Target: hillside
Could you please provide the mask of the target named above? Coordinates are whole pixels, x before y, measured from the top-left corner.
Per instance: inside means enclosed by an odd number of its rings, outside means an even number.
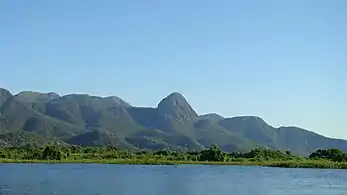
[[[139,149],[148,149],[152,150],[168,148],[178,150],[202,150],[215,144],[227,151],[247,151],[256,147],[263,147],[272,149],[287,150],[300,155],[305,155],[319,148],[337,148],[347,151],[347,141],[343,140],[328,138],[310,131],[295,127],[286,127],[274,128],[259,117],[253,116],[241,116],[230,118],[225,118],[216,114],[198,115],[182,94],[175,92],[166,97],[154,108],[133,106],[120,98],[115,96],[107,97],[98,97],[85,94],[73,94],[62,96],[52,92],[48,93],[43,93],[26,91],[13,95],[6,89],[0,89],[0,145],[9,146],[31,144],[42,145],[53,140],[66,144],[67,143],[81,145],[126,147],[134,150]]]

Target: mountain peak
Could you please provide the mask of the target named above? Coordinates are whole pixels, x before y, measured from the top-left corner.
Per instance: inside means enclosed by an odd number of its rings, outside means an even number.
[[[187,120],[192,119],[198,116],[197,114],[190,105],[186,99],[183,95],[177,92],[173,92],[166,97],[159,103],[157,108],[160,115],[168,115],[180,120]]]
[[[110,96],[106,97],[103,99],[108,100],[112,102],[116,105],[124,107],[131,107],[131,105],[127,102],[120,98],[116,96]]]
[[[205,119],[217,121],[225,119],[224,117],[218,114],[214,113],[211,113],[207,114],[201,115],[200,114],[199,119]]]
[[[45,103],[58,98],[61,97],[56,93],[52,92],[44,93],[29,91],[23,91],[15,95],[16,100],[21,101],[19,102],[33,103],[37,102],[41,102]]]
[[[7,90],[3,88],[0,88],[0,97],[5,96],[5,95],[8,96],[8,95],[12,96],[10,92]]]
[[[181,93],[177,92],[173,92],[169,94],[166,98],[181,98],[185,99],[183,95]]]
[[[179,102],[184,103],[182,102],[187,103],[188,103],[185,97],[181,94],[177,92],[173,92],[171,93],[162,100],[158,105],[158,107],[161,103],[166,102],[174,102],[178,103]]]
[[[5,103],[7,99],[11,97],[12,95],[8,90],[1,88],[0,89],[0,106],[4,103]]]
[[[227,121],[236,121],[249,124],[250,125],[257,126],[261,126],[265,127],[269,126],[269,127],[271,126],[260,117],[256,116],[238,116],[234,117],[225,119]]]

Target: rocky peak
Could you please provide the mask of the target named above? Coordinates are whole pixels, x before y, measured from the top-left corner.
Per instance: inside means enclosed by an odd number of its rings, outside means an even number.
[[[159,114],[169,116],[175,119],[180,120],[189,120],[194,118],[198,116],[197,114],[190,105],[183,95],[179,94],[181,93],[174,92],[169,95],[162,100],[158,105],[157,109]]]
[[[0,89],[0,108],[11,96],[12,98],[12,95],[8,90],[1,88]]]

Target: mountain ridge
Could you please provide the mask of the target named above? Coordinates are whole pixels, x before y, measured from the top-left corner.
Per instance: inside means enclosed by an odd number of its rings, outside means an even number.
[[[60,140],[69,144],[92,145],[114,145],[118,147],[123,147],[142,149],[178,149],[199,150],[207,148],[214,144],[227,151],[246,151],[258,147],[282,150],[289,150],[300,155],[304,155],[319,148],[332,146],[347,151],[347,140],[332,138],[294,126],[274,128],[258,116],[238,116],[226,118],[215,113],[200,115],[196,112],[183,95],[177,92],[173,92],[161,100],[156,107],[136,107],[116,96],[101,97],[84,94],[69,94],[61,96],[53,92],[44,93],[25,91],[12,95],[8,90],[0,88],[0,135],[10,134],[5,140],[0,140],[3,144],[12,145],[5,141],[10,139],[12,143],[24,143],[23,139],[28,139],[29,142],[45,143],[49,140]],[[15,132],[30,132],[39,136],[27,135],[15,134]],[[14,141],[8,137],[20,137],[20,141]]]

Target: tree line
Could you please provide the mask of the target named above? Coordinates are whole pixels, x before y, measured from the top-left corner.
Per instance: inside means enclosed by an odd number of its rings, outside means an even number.
[[[278,161],[289,160],[312,159],[324,159],[336,162],[343,162],[347,161],[347,154],[340,150],[335,148],[329,149],[319,149],[310,154],[308,157],[301,157],[294,155],[289,151],[272,150],[261,148],[256,148],[248,152],[231,152],[229,153],[222,150],[217,146],[213,145],[208,149],[200,151],[172,151],[168,150],[152,151],[145,151],[133,152],[128,150],[111,147],[93,147],[71,146],[59,146],[47,145],[42,148],[26,146],[24,147],[6,147],[0,148],[0,159],[40,160],[62,160],[67,159],[71,160],[86,159],[92,160],[113,159],[150,159],[176,161],[217,161],[221,162],[250,160],[253,161]]]

